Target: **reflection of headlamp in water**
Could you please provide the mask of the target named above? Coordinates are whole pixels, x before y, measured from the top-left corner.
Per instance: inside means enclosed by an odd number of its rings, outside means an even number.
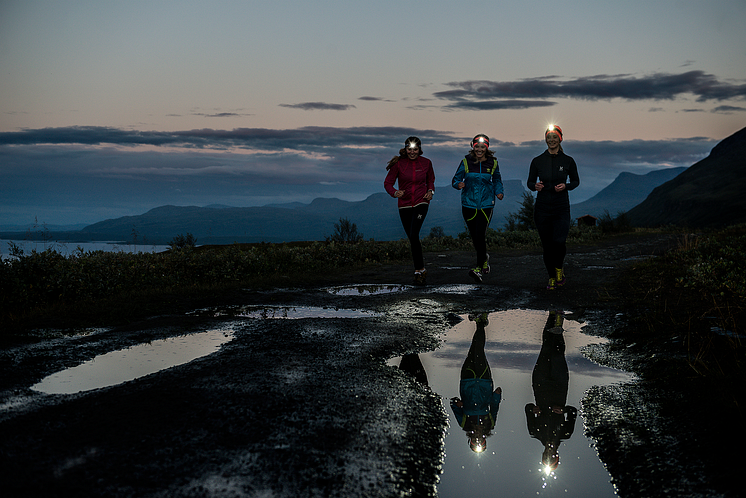
[[[553,451],[549,450],[545,450],[542,456],[543,471],[547,475],[551,474],[555,470],[556,470],[559,464],[559,455]]]
[[[469,445],[472,451],[476,453],[480,453],[486,451],[487,442],[485,436],[481,435],[472,434],[469,438]]]

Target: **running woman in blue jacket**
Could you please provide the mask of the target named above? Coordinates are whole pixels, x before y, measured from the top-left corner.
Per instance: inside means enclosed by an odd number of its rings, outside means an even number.
[[[484,275],[490,273],[489,257],[487,253],[486,234],[491,220],[495,203],[495,196],[499,200],[504,199],[503,186],[497,160],[489,147],[489,138],[482,133],[474,137],[472,141],[472,149],[460,163],[452,180],[452,186],[461,191],[462,214],[466,223],[477,254],[477,266],[469,271],[470,277],[480,284]]]

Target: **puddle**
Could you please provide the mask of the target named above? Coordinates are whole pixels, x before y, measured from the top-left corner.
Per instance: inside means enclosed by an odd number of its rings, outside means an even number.
[[[479,286],[471,284],[459,284],[439,286],[431,287],[433,286],[416,287],[412,285],[396,284],[380,284],[378,285],[355,285],[332,287],[324,289],[331,294],[343,296],[365,296],[396,293],[414,289],[420,290],[424,293],[455,294],[466,294],[480,288]]]
[[[413,288],[411,285],[395,284],[366,285],[329,287],[325,289],[328,293],[335,295],[348,296],[365,296],[396,293]]]
[[[231,316],[229,317],[264,319],[292,319],[315,318],[358,318],[382,316],[382,313],[364,310],[352,309],[344,309],[332,307],[319,307],[309,306],[305,307],[285,306],[260,306],[252,305],[250,306],[234,306],[199,310],[195,313],[202,315],[208,315],[216,317],[220,317]]]
[[[215,352],[224,344],[233,339],[233,330],[215,330],[205,332],[159,340],[104,354],[79,365],[51,375],[30,388],[47,394],[70,394],[115,385],[141,377],[175,366],[190,362],[195,359]]]
[[[582,416],[576,410],[585,391],[592,386],[626,382],[634,379],[631,374],[598,365],[581,354],[581,348],[593,344],[605,343],[604,339],[585,335],[580,330],[582,325],[563,316],[558,320],[547,312],[532,310],[511,310],[482,315],[488,319],[484,323],[477,316],[467,317],[447,332],[444,343],[436,352],[391,359],[389,364],[411,372],[420,382],[427,383],[441,398],[450,421],[445,441],[445,460],[438,491],[441,497],[461,496],[467,488],[472,496],[492,496],[496,491],[505,496],[616,496],[609,475],[583,432]],[[491,421],[488,415],[467,417],[468,432],[460,427],[462,407],[451,408],[451,399],[463,397],[460,387],[463,366],[492,376],[494,386],[487,393],[498,387],[502,389],[494,427],[490,430]],[[535,416],[533,406],[549,404],[561,413],[555,414],[548,408]],[[559,463],[554,467],[554,453],[559,454]],[[544,459],[545,447],[542,439],[550,444]],[[485,345],[480,347],[480,333]],[[475,348],[468,354],[475,338]]]

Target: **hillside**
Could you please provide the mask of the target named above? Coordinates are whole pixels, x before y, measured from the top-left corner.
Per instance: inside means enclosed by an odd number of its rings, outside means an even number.
[[[746,127],[721,141],[713,148],[710,155],[698,162],[676,177],[654,189],[644,201],[627,212],[632,225],[648,227],[671,225],[693,228],[716,227],[746,222],[746,153]]]
[[[621,212],[625,212],[642,202],[658,186],[674,178],[684,171],[686,167],[677,167],[652,171],[644,175],[640,175],[628,172],[623,172],[608,186],[586,201],[571,205],[571,210],[574,217],[589,215],[600,217],[607,211],[612,217]]]
[[[317,198],[309,204],[296,203],[259,207],[235,208],[228,207],[162,206],[140,215],[107,220],[85,227],[79,234],[95,240],[131,240],[136,236],[138,240],[150,243],[166,243],[179,234],[193,233],[200,244],[223,244],[237,242],[284,242],[306,240],[322,240],[334,233],[334,224],[344,217],[356,224],[358,230],[366,239],[397,240],[405,236],[399,219],[396,200],[382,192],[370,196],[363,201],[351,202],[333,198]],[[438,187],[422,231],[424,237],[434,226],[442,226],[446,234],[454,236],[465,229],[460,208],[460,192],[447,185]],[[493,227],[502,227],[509,212],[519,210],[524,189],[520,180],[504,181],[506,198],[498,203],[493,218]]]

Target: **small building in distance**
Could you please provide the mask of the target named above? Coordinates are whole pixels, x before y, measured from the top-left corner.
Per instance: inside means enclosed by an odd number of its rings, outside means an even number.
[[[597,224],[597,218],[593,216],[587,214],[577,218],[578,227],[579,226],[596,226]]]

